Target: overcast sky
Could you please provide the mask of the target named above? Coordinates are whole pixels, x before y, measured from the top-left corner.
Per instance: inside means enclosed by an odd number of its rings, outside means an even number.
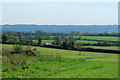
[[[118,2],[4,2],[6,3],[2,3],[2,23],[5,24],[17,24],[15,23],[23,24],[27,23],[28,24],[117,24],[118,22]]]

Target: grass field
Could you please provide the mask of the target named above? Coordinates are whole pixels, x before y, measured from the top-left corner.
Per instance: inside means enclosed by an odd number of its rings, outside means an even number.
[[[105,46],[107,47],[101,46],[83,46],[86,47],[98,49],[102,49],[113,50],[118,50],[118,47],[116,46]]]
[[[78,40],[74,43],[88,43],[93,44],[98,42],[96,41],[90,41],[82,40]]]
[[[82,40],[78,40],[74,43],[89,43],[94,44],[92,43],[97,43],[97,41],[88,41]],[[55,41],[53,40],[42,40],[42,44],[47,43],[51,43]],[[33,42],[37,43],[38,41],[37,40],[33,40]]]
[[[114,37],[106,36],[82,36],[82,39],[86,39],[84,38],[88,39],[99,40],[107,40],[114,41],[118,41],[118,37]],[[93,41],[81,40],[77,40],[76,43],[80,43],[78,42],[83,43],[91,43],[92,44],[97,43],[97,41]],[[47,43],[51,43],[55,41],[53,40],[42,40],[42,44]],[[74,36],[74,38],[78,38],[80,36]],[[37,43],[37,40],[34,40],[32,41]],[[49,37],[53,37],[55,36],[51,36]]]
[[[104,36],[82,36],[82,39],[86,38],[87,39],[101,40],[109,40],[114,41],[118,41],[118,37],[114,37]]]
[[[109,40],[114,41],[118,41],[118,37],[114,37],[106,36],[82,36],[82,39],[86,39],[84,38],[88,39],[99,40]],[[73,36],[74,38],[78,38],[80,36]]]
[[[42,44],[47,43],[51,43],[55,41],[53,40],[42,40]],[[38,41],[37,40],[33,40],[33,42],[37,43]]]
[[[114,37],[106,36],[82,36],[82,39],[86,38],[87,39],[102,40],[109,40],[114,41],[118,41],[118,37]],[[80,36],[73,36],[74,38],[78,38]],[[51,36],[49,37],[53,37],[55,36]],[[68,38],[68,37],[67,36],[67,38]]]
[[[81,55],[79,55],[79,51],[66,50],[47,48],[40,47],[36,47],[37,49],[37,56],[29,56],[29,57],[22,54],[9,54],[9,50],[13,50],[11,49],[13,45],[7,45],[3,44],[2,48],[7,50],[6,51],[4,50],[2,54],[3,54],[3,68],[2,70],[3,74],[3,78],[117,78],[118,76],[118,55],[116,54],[103,53],[89,52],[81,52]]]

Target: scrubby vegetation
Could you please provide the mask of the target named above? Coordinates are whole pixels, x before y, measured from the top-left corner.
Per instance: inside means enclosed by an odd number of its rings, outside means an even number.
[[[23,51],[23,46],[21,45],[14,45],[13,48],[14,53],[15,52],[19,52]]]

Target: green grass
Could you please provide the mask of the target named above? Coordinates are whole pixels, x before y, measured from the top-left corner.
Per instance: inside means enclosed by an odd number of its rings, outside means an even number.
[[[89,43],[94,44],[92,43],[97,43],[97,41],[89,41],[81,40],[77,40],[76,43]],[[47,43],[51,43],[55,41],[53,40],[42,40],[42,44]],[[33,40],[33,42],[37,43],[38,41],[37,40]]]
[[[109,40],[114,41],[118,41],[118,37],[114,37],[106,36],[82,36],[82,39],[86,39],[84,38],[88,39],[99,40]],[[80,36],[73,36],[74,38],[78,38]],[[68,38],[68,37],[67,36],[67,38]]]
[[[116,46],[106,46],[108,47],[102,46],[83,46],[86,47],[98,49],[102,49],[113,50],[118,50],[118,47]]]
[[[84,38],[88,39],[99,40],[107,40],[114,41],[118,41],[118,37],[114,37],[104,36],[82,36],[82,39],[86,39]],[[92,44],[97,43],[97,41],[93,41],[81,40],[77,40],[76,43],[80,43],[78,42],[85,43],[91,43]],[[55,41],[53,40],[42,40],[43,45],[45,43],[50,43]],[[74,38],[78,38],[80,36],[74,36]],[[34,40],[32,41],[37,43],[37,40]],[[55,36],[50,36],[53,37]]]
[[[51,43],[55,41],[53,40],[42,40],[42,44],[47,43]],[[33,40],[33,42],[37,43],[38,41],[37,40]]]
[[[86,38],[87,39],[101,40],[109,40],[114,41],[118,41],[118,37],[114,37],[104,36],[82,36],[82,39]]]
[[[117,78],[118,76],[118,55],[116,54],[102,53],[90,52],[86,52],[82,51],[82,55],[79,55],[79,51],[66,50],[56,49],[50,48],[36,47],[38,51],[37,52],[37,56],[33,56],[29,57],[21,54],[16,55],[16,54],[11,55],[10,53],[9,55],[9,49],[10,51],[13,45],[7,45],[3,44],[2,48],[7,50],[5,51],[3,51],[3,78]]]
[[[78,40],[74,43],[88,43],[93,44],[98,42],[96,41],[90,41],[82,40]]]

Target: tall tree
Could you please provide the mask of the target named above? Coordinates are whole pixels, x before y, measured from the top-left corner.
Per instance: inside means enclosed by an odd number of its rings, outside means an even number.
[[[38,39],[38,44],[41,44],[42,40],[42,38],[40,36]]]
[[[60,45],[61,43],[60,37],[58,35],[54,37],[54,42],[56,45]]]
[[[3,34],[2,37],[2,41],[5,42],[9,39],[9,36],[7,34]]]

